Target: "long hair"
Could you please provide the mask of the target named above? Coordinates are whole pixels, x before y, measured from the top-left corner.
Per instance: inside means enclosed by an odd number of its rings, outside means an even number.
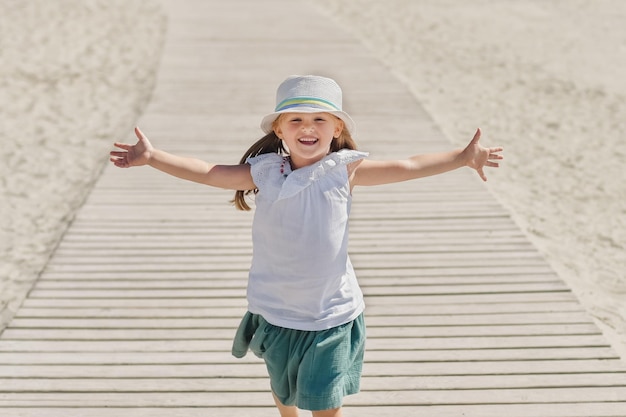
[[[246,163],[247,159],[253,157],[263,154],[270,153],[276,153],[280,155],[286,155],[287,151],[284,146],[283,141],[277,135],[273,131],[264,136],[252,145],[244,154],[240,160],[240,164]],[[342,149],[356,150],[357,146],[349,131],[345,127],[338,137],[333,139],[330,146],[330,152],[336,152]],[[251,190],[237,190],[232,202],[238,210],[249,211],[251,209],[246,200],[246,196],[250,194],[256,194],[259,190],[256,188]],[[273,126],[274,129],[281,116],[274,121]]]

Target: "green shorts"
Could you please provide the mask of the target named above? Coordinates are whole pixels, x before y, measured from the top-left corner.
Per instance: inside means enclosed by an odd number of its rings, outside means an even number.
[[[282,404],[290,406],[294,405],[301,409],[314,411],[341,408],[344,396],[358,393],[360,389],[360,380],[363,362],[365,343],[365,324],[362,314],[352,322],[323,331],[302,331],[279,327],[266,322],[262,316],[248,312],[243,318],[235,336],[232,352],[235,357],[244,357],[249,349],[257,356],[264,359],[269,373],[271,388]]]

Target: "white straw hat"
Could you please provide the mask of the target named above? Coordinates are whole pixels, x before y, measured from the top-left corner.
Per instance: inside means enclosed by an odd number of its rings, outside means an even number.
[[[342,110],[342,91],[338,84],[332,79],[319,76],[309,75],[304,76],[294,75],[289,77],[281,83],[277,90],[275,111],[267,115],[262,119],[261,128],[265,133],[269,133],[273,131],[272,124],[277,117],[282,113],[318,113],[323,112],[332,114],[343,120],[345,126],[350,133],[354,134],[356,126],[354,122],[348,114]]]

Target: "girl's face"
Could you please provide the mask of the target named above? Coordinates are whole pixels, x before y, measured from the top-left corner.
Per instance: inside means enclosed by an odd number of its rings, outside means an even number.
[[[338,137],[343,129],[343,123],[340,119],[329,113],[285,113],[280,115],[275,125],[275,132],[278,137],[282,139],[289,150],[293,170],[319,161],[329,153],[331,144],[333,137]]]

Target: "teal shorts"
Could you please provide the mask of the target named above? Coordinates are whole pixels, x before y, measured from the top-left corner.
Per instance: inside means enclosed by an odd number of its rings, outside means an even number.
[[[271,388],[282,404],[289,406],[296,406],[301,409],[314,411],[341,408],[344,396],[359,393],[365,345],[365,326],[363,315],[346,324],[323,331],[305,331],[282,328],[269,323],[261,316],[248,312],[243,318],[234,339],[232,353],[235,357],[242,358],[250,350],[257,356],[264,359],[269,373]]]

